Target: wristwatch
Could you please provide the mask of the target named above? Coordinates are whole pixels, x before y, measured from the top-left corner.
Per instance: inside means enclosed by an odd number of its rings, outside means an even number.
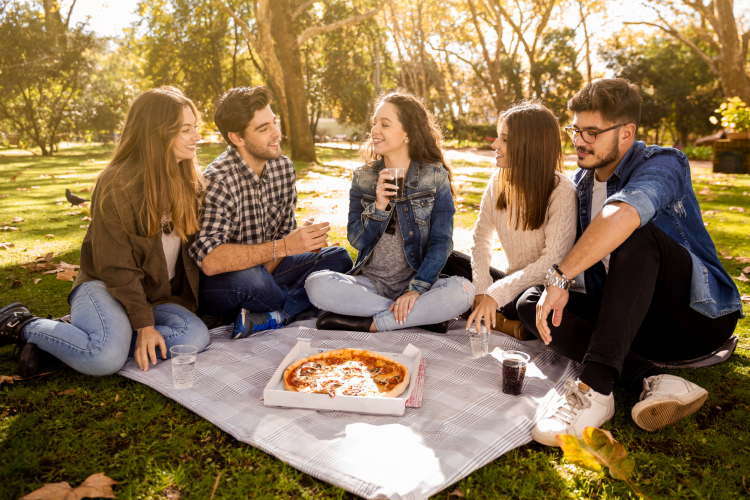
[[[569,289],[571,285],[575,283],[575,279],[570,279],[561,271],[557,265],[553,264],[552,268],[549,269],[545,278],[544,283],[545,286],[554,286],[561,289],[565,290]]]

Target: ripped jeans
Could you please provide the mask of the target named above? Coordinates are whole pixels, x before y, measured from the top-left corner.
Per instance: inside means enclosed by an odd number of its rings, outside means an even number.
[[[475,292],[474,287],[470,281],[456,276],[438,279],[427,292],[423,293],[416,301],[414,307],[403,324],[397,323],[390,308],[394,301],[379,295],[370,280],[361,276],[353,276],[331,271],[314,272],[306,279],[305,286],[309,299],[314,305],[323,310],[345,315],[365,317],[372,316],[377,331],[389,331],[443,322],[455,318],[470,308],[473,303]]]

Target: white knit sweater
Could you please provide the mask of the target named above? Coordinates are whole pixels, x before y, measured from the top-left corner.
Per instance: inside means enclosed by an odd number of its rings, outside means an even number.
[[[473,282],[477,294],[489,294],[497,303],[499,308],[514,300],[520,293],[533,286],[542,284],[548,269],[554,264],[559,264],[575,243],[577,207],[574,183],[564,173],[557,173],[558,184],[551,195],[544,225],[536,230],[525,231],[508,224],[509,211],[496,209],[498,195],[496,173],[490,180],[481,202],[480,210],[473,234],[473,245],[471,251]],[[489,270],[492,256],[491,251],[493,232],[497,233],[509,264],[506,273],[506,277],[493,283]]]

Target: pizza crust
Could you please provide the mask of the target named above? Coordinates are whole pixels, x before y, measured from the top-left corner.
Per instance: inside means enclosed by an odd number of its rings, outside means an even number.
[[[284,386],[287,391],[312,393],[313,391],[311,387],[300,388],[290,383],[296,370],[306,363],[314,363],[325,362],[333,358],[337,358],[346,360],[368,358],[373,358],[378,361],[392,365],[403,371],[403,380],[391,389],[372,396],[375,397],[383,397],[394,398],[399,396],[405,391],[409,384],[410,380],[410,376],[408,368],[401,363],[390,358],[377,353],[365,350],[344,348],[312,355],[300,360],[295,361],[286,368],[283,375]]]

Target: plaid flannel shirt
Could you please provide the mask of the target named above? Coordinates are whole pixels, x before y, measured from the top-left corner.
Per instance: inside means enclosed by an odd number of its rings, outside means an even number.
[[[260,178],[247,164],[232,146],[210,164],[203,173],[206,189],[200,230],[190,250],[190,254],[200,266],[204,258],[215,248],[225,243],[258,244],[283,238],[296,228],[295,211],[297,202],[296,173],[292,161],[285,156],[266,162],[264,174]]]

